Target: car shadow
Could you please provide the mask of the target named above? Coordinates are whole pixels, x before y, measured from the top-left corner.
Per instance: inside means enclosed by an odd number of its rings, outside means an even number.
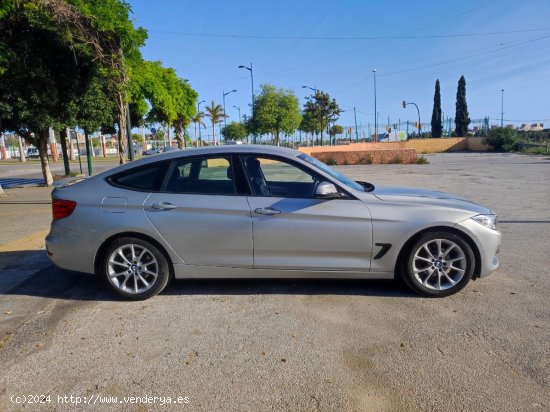
[[[392,280],[302,279],[178,279],[171,282],[161,295],[167,296],[206,295],[318,295],[346,295],[402,297],[418,297],[399,282]],[[114,301],[123,300],[107,289],[97,276],[60,269],[50,265],[36,272],[6,291],[0,292],[0,296],[19,295],[56,299],[88,301]],[[6,271],[3,276],[10,276],[11,271]]]
[[[184,279],[177,279],[170,284],[162,294],[167,295],[279,295],[283,294],[294,295],[340,295],[363,296],[412,297],[418,296],[408,290],[399,282],[392,280],[339,279]]]

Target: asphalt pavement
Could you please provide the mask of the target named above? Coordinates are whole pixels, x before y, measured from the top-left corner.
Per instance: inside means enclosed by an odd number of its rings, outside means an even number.
[[[58,270],[49,264],[43,249],[43,236],[50,221],[49,188],[8,189],[0,202],[0,339],[0,411],[77,409],[90,410],[135,410],[252,411],[264,410],[299,411],[550,411],[550,219],[550,158],[539,156],[496,154],[455,153],[426,155],[429,165],[381,165],[343,166],[338,169],[356,179],[382,184],[395,184],[449,191],[489,206],[499,213],[503,238],[500,269],[489,277],[470,283],[461,293],[444,299],[421,299],[392,281],[306,280],[187,280],[174,282],[160,295],[143,302],[122,302],[105,290],[94,276]]]

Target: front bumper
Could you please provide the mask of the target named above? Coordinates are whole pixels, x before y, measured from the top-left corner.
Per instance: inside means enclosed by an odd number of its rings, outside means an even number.
[[[478,223],[471,219],[467,219],[456,225],[456,228],[468,234],[476,244],[479,252],[480,261],[477,267],[475,275],[477,277],[485,277],[497,270],[500,264],[497,254],[499,253],[500,249],[502,235],[500,231],[496,231],[488,228]]]

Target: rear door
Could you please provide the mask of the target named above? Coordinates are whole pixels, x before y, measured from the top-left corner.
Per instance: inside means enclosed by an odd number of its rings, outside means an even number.
[[[252,267],[253,262],[252,247],[252,224],[246,196],[237,194],[231,156],[194,156],[174,160],[169,167],[166,179],[159,193],[152,193],[145,205],[146,215],[155,228],[186,263],[192,265],[209,266]]]

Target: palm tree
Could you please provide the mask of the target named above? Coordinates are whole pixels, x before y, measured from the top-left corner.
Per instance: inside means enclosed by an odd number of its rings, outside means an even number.
[[[203,120],[205,116],[205,113],[201,111],[198,111],[195,116],[194,115],[191,119],[195,126],[195,138],[197,138],[197,124],[199,128],[199,137],[197,140],[197,145],[202,147],[202,143],[200,135],[200,127],[206,127],[204,122]]]
[[[215,125],[221,122],[224,118],[228,117],[224,112],[222,106],[218,104],[216,105],[212,100],[211,106],[207,106],[206,109],[207,114],[206,115],[210,120],[212,124],[213,136],[214,145],[217,145],[217,142],[215,132]]]

